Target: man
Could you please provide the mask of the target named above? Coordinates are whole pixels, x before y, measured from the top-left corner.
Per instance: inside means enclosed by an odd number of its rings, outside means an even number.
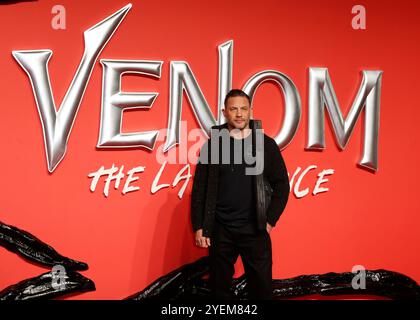
[[[252,299],[272,299],[272,251],[270,233],[285,208],[289,194],[289,180],[285,164],[275,140],[264,134],[257,140],[256,120],[251,120],[252,110],[250,97],[244,92],[235,88],[227,94],[222,111],[227,122],[219,126],[213,126],[211,138],[202,146],[194,177],[191,202],[191,219],[197,247],[209,248],[210,272],[210,286],[213,297],[220,299],[229,299],[234,297],[230,289],[234,272],[234,265],[239,254],[241,256],[247,280],[248,296]],[[269,183],[273,192],[267,209],[262,207],[264,191],[260,181],[264,178]],[[254,157],[254,162],[247,161],[262,147],[262,173],[252,169],[257,167],[258,157]],[[214,135],[214,132],[228,132],[228,140],[222,134]]]

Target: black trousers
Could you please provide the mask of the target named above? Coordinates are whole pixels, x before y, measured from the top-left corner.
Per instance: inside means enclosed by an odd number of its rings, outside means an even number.
[[[236,299],[231,291],[232,279],[235,271],[234,265],[239,255],[241,256],[247,281],[248,297],[251,299],[272,299],[273,290],[272,285],[272,249],[270,236],[266,230],[262,231],[258,231],[253,223],[240,228],[226,227],[215,220],[214,226],[211,238],[211,244],[209,248],[210,272],[209,281],[213,299]]]

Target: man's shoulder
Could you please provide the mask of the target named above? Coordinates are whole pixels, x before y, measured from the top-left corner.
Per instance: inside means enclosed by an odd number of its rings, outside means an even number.
[[[211,129],[214,130],[220,130],[225,128],[226,130],[228,127],[227,123],[223,123],[225,124],[215,125],[211,126]]]
[[[271,137],[264,133],[264,144],[266,145],[273,146],[277,146],[277,144],[275,140]]]

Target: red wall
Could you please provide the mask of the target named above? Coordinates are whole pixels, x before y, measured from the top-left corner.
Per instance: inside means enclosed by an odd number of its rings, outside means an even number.
[[[189,63],[212,110],[216,115],[217,101],[218,45],[233,39],[233,87],[242,87],[251,76],[260,70],[275,69],[288,75],[298,87],[302,103],[302,118],[295,138],[282,153],[291,176],[297,167],[318,166],[304,177],[301,188],[309,187],[311,193],[318,173],[325,169],[335,169],[323,186],[329,188],[328,192],[298,198],[292,193],[285,211],[271,234],[274,255],[273,278],[285,278],[304,274],[351,271],[353,265],[362,265],[367,269],[386,269],[403,273],[420,282],[419,202],[417,192],[419,150],[418,117],[419,70],[418,55],[419,24],[417,14],[420,7],[418,1],[363,1],[367,15],[367,30],[353,30],[351,25],[353,1],[188,1],[132,1],[133,7],[99,57],[115,59],[163,60],[162,76],[159,80],[130,76],[124,77],[122,90],[160,93],[150,111],[132,111],[125,114],[123,125],[125,132],[166,129],[168,118],[170,61],[181,60]],[[94,1],[61,1],[67,12],[67,30],[53,30],[51,9],[57,1],[42,1],[0,6],[1,39],[0,44],[0,109],[1,183],[0,220],[31,232],[66,256],[87,262],[90,268],[82,273],[96,283],[97,291],[75,296],[71,299],[121,299],[142,289],[158,277],[206,254],[206,249],[195,248],[189,216],[191,179],[182,200],[176,196],[183,183],[151,193],[151,185],[160,167],[155,158],[160,141],[152,152],[143,149],[117,150],[97,150],[96,145],[98,139],[101,102],[102,67],[96,63],[70,137],[66,156],[51,175],[47,169],[42,130],[31,86],[27,76],[12,56],[11,50],[50,49],[54,52],[48,66],[55,100],[59,106],[83,54],[83,32],[128,3],[123,1]],[[343,113],[347,114],[360,85],[363,70],[383,70],[377,173],[362,169],[356,165],[361,153],[363,128],[361,117],[345,150],[341,152],[335,143],[331,125],[326,121],[326,148],[323,152],[305,151],[307,127],[309,67],[327,67]],[[102,195],[103,179],[95,192],[91,192],[88,174],[113,164],[128,169],[141,165],[147,167],[134,184],[141,190],[123,195],[120,190],[111,189],[109,197]],[[265,83],[258,90],[254,100],[254,117],[262,119],[267,135],[274,136],[281,127],[283,102],[281,92],[273,83]],[[0,249],[0,289],[48,270],[28,263],[8,251]],[[188,129],[200,128],[184,95],[182,119],[188,121]],[[166,165],[160,183],[171,183],[183,165]],[[242,274],[242,266],[238,263],[237,275]]]

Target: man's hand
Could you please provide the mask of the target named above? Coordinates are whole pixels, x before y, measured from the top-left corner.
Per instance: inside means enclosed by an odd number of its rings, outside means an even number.
[[[273,227],[268,223],[267,222],[266,227],[267,233],[270,233]]]
[[[210,238],[208,237],[203,237],[202,232],[204,230],[200,229],[196,231],[195,236],[195,244],[199,247],[206,248],[210,246]]]

